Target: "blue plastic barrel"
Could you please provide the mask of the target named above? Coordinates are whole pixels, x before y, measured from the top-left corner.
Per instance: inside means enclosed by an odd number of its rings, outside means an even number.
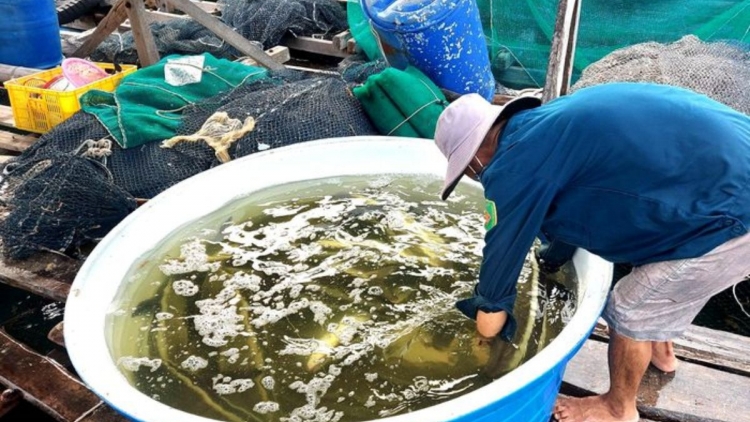
[[[363,9],[377,35],[382,52],[389,64],[402,70],[410,63],[422,71],[440,87],[460,94],[477,93],[490,100],[495,92],[495,82],[490,65],[489,56],[477,6],[474,0],[362,0]]]
[[[60,33],[57,14],[54,0],[0,0],[0,64],[44,69],[54,67],[60,64],[62,59]]]

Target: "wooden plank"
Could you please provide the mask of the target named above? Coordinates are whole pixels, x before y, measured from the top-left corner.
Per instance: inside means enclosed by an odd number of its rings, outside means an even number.
[[[12,266],[4,262],[0,262],[0,281],[11,286],[22,289],[46,298],[56,301],[65,302],[70,291],[70,284],[50,278],[37,275],[27,270]]]
[[[191,0],[194,4],[209,13],[213,13],[221,10],[223,5],[220,3],[208,1]],[[117,0],[100,0],[103,4],[111,6],[115,4]],[[156,3],[162,2],[164,0],[157,0]]]
[[[48,339],[52,342],[62,347],[65,347],[64,334],[64,322],[60,322],[52,328],[48,334]]]
[[[738,422],[750,422],[750,378],[740,375],[729,373],[687,362],[682,362],[676,373],[666,374],[653,368],[649,369],[641,384],[638,397],[638,408],[643,417],[659,420],[690,421],[707,421],[716,420]],[[563,392],[574,390],[598,394],[606,392],[609,387],[607,356],[607,344],[599,341],[589,340],[567,366],[564,377],[566,387]]]
[[[321,39],[310,37],[298,36],[300,37],[288,36],[281,42],[291,49],[329,56],[343,58],[350,56],[346,49],[341,49],[330,40]]]
[[[113,32],[128,18],[127,10],[125,6],[126,0],[118,0],[110,10],[103,20],[97,26],[95,30],[78,49],[71,54],[71,57],[86,58]]]
[[[679,338],[674,340],[675,352],[679,359],[750,377],[750,338],[743,336],[697,326],[691,325],[685,333]],[[607,324],[601,319],[595,327],[592,337],[603,340],[608,340]]]
[[[656,421],[650,419],[646,419],[642,417],[639,420],[639,422],[658,422]],[[573,397],[570,395],[564,394],[560,394],[559,393],[558,398],[564,398]],[[549,422],[557,422],[553,419],[555,418],[551,418]],[[659,421],[659,422],[663,422],[664,421]]]
[[[555,28],[553,35],[547,71],[543,97],[545,103],[568,93],[572,72],[572,65],[575,48],[580,11],[579,0],[559,0]]]
[[[5,82],[18,77],[26,76],[43,71],[44,70],[39,69],[8,65],[0,64],[0,83]]]
[[[147,19],[149,23],[158,22],[163,22],[172,20],[177,19],[189,19],[189,16],[182,14],[167,13],[158,11],[151,11],[147,13]],[[125,20],[119,27],[120,32],[125,32],[133,29],[130,20]]]
[[[348,41],[353,38],[349,30],[346,30],[336,35],[331,40],[334,47],[338,48],[340,50],[346,50]]]
[[[76,422],[126,422],[126,419],[120,414],[110,407],[103,403],[97,408],[92,410],[90,414],[84,416]]]
[[[24,135],[0,130],[0,148],[7,150],[21,152],[25,150],[35,143],[39,139],[34,136]]]
[[[15,128],[14,118],[13,115],[12,108],[8,106],[0,105],[0,126],[11,128]]]
[[[140,64],[144,67],[150,66],[158,62],[160,59],[159,53],[152,34],[146,14],[146,10],[142,0],[126,0],[125,5],[126,11],[132,27],[133,36]]]
[[[174,7],[190,16],[196,21],[214,33],[222,39],[237,49],[243,54],[248,56],[264,67],[274,70],[279,70],[284,69],[283,65],[275,61],[270,57],[261,49],[215,17],[209,14],[189,0],[169,0]]]
[[[0,353],[3,357],[0,361],[0,383],[21,393],[23,398],[61,422],[73,422],[90,413],[94,409],[101,406],[101,400],[94,394],[80,381],[54,361],[38,354],[15,340],[6,333],[0,329]]]
[[[0,395],[0,419],[14,409],[21,401],[22,396],[17,390],[5,389]]]
[[[284,46],[277,46],[264,51],[269,55],[269,56],[279,63],[284,63],[288,62],[291,58],[290,53],[288,48]],[[237,60],[240,62],[249,65],[253,66],[257,66],[257,62],[251,58],[247,57],[244,57]]]

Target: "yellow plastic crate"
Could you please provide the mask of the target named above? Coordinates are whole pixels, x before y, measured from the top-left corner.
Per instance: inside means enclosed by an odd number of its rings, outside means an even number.
[[[38,133],[45,133],[80,110],[79,98],[88,91],[94,89],[110,92],[114,91],[124,76],[136,71],[137,65],[121,65],[122,71],[120,72],[74,90],[62,91],[44,89],[39,86],[61,74],[63,69],[60,67],[11,80],[4,83],[9,96],[16,128]],[[115,65],[104,63],[94,63],[99,67],[105,70],[113,70]]]

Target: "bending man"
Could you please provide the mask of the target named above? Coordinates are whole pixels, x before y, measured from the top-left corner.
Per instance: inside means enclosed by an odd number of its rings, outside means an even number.
[[[612,262],[634,264],[633,271],[617,283],[610,296],[603,316],[610,326],[611,338],[609,347],[610,391],[601,396],[558,401],[554,416],[561,421],[637,421],[636,399],[639,383],[650,362],[664,371],[674,371],[676,363],[670,340],[682,334],[710,297],[750,275],[750,118],[704,96],[682,89],[660,85],[623,83],[594,86],[543,105],[534,97],[519,97],[503,107],[493,106],[474,93],[460,98],[441,113],[434,140],[449,162],[442,198],[447,199],[463,175],[479,180],[486,191],[488,228],[478,284],[474,296],[456,304],[463,313],[476,320],[479,333],[486,337],[500,336],[508,341],[513,336],[516,324],[512,313],[517,281],[524,258],[537,235],[549,242],[583,248]]]

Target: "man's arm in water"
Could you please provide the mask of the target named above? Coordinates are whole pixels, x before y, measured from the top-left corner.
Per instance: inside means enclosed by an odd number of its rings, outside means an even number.
[[[557,191],[557,187],[549,182],[524,175],[504,173],[497,175],[499,183],[492,183],[493,174],[483,175],[483,182],[488,203],[489,221],[496,221],[495,225],[487,228],[483,257],[478,284],[473,297],[458,302],[457,306],[466,316],[477,320],[477,327],[479,334],[485,337],[499,336],[509,342],[515,332],[516,322],[512,312],[516,296],[516,287],[521,268],[539,230],[551,202]]]

